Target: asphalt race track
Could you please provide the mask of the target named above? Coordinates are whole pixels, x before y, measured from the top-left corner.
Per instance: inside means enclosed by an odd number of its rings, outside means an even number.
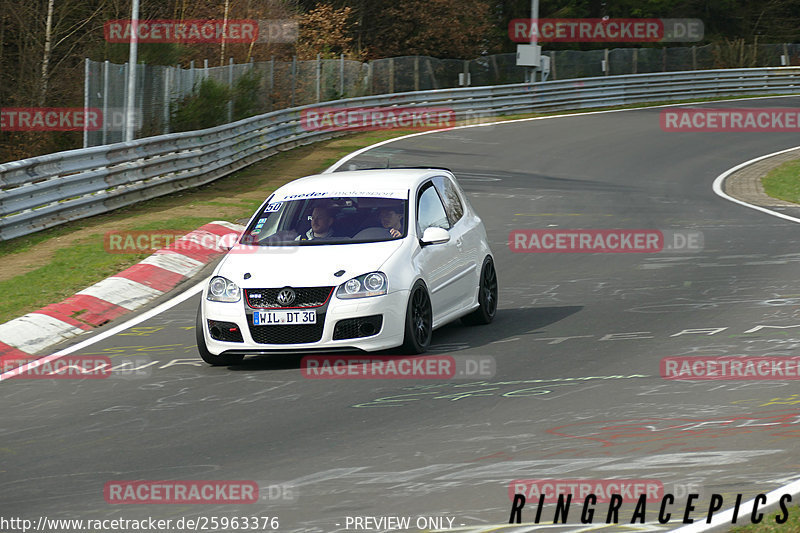
[[[675,499],[672,521],[658,525],[658,502],[647,505],[647,525],[628,526],[637,495],[627,497],[616,524],[605,525],[607,504],[598,503],[594,526],[582,525],[577,504],[563,529],[670,530],[679,527],[690,492],[699,494],[692,517],[703,522],[712,493],[724,496],[723,508],[784,486],[800,477],[800,388],[792,380],[676,381],[660,377],[661,358],[680,356],[796,356],[800,340],[800,225],[725,201],[712,192],[712,182],[719,174],[746,160],[800,144],[793,133],[666,133],[660,129],[658,108],[525,121],[422,135],[379,146],[342,166],[429,165],[453,169],[487,227],[500,279],[500,308],[494,325],[473,327],[452,324],[435,332],[431,355],[493,356],[497,369],[494,377],[445,380],[311,380],[301,376],[299,356],[257,358],[235,368],[206,367],[196,356],[193,331],[199,295],[75,354],[110,356],[115,363],[133,361],[141,369],[129,376],[97,380],[14,379],[0,382],[0,515],[28,518],[125,519],[199,517],[279,517],[279,532],[333,532],[357,529],[347,517],[418,517],[442,517],[444,526],[469,530],[508,523],[511,506],[508,483],[522,479],[595,480],[657,480]],[[703,249],[634,253],[513,253],[508,244],[510,231],[542,229],[655,229],[702,234]],[[108,504],[104,497],[104,484],[117,480],[250,480],[259,484],[260,501],[250,504]],[[708,104],[702,107],[799,107],[800,98],[775,98]],[[533,497],[521,512],[524,524],[535,521]],[[540,521],[553,527],[553,507],[546,507]],[[739,523],[749,523],[749,508],[741,512]]]

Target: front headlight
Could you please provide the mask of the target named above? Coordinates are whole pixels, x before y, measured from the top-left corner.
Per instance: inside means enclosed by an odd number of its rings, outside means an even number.
[[[208,289],[207,300],[221,302],[235,302],[239,301],[241,294],[240,288],[235,283],[220,276],[215,276],[210,280]]]
[[[372,272],[350,279],[340,286],[337,291],[337,297],[341,299],[347,299],[369,297],[383,295],[387,293],[388,283],[386,275],[381,272]]]

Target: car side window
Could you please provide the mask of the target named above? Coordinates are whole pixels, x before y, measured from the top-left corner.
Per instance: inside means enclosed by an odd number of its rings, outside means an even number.
[[[418,203],[418,212],[417,216],[420,234],[430,227],[438,227],[446,229],[450,228],[447,215],[438,193],[434,186],[428,186],[422,190],[419,196]]]
[[[455,186],[449,177],[441,176],[433,178],[433,181],[443,200],[448,219],[452,226],[461,219],[464,213],[463,205]]]

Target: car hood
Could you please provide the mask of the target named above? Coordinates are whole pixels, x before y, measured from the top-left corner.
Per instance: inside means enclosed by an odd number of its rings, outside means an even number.
[[[229,252],[218,267],[216,272],[244,288],[263,288],[291,286],[295,287],[324,286],[336,286],[353,277],[377,270],[395,253],[401,248],[405,240],[397,240],[373,243],[334,245],[323,245],[280,247],[244,247],[238,244]],[[336,277],[334,273],[344,269],[343,275]],[[247,272],[251,277],[245,279]]]

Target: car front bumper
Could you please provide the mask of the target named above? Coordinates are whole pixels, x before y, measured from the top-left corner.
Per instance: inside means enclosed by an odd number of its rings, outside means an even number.
[[[296,330],[298,338],[305,336],[298,328],[309,328],[305,325],[287,326],[252,326],[252,310],[241,300],[235,303],[212,302],[206,299],[204,293],[202,303],[203,332],[208,351],[215,355],[230,353],[249,355],[277,353],[320,353],[350,350],[375,351],[396,347],[403,344],[405,320],[409,291],[401,290],[380,296],[345,300],[339,299],[333,293],[325,306],[317,311],[317,321],[322,323],[321,338],[312,342],[290,342]],[[372,335],[333,340],[336,326],[339,321],[381,316],[380,330]],[[209,330],[209,320],[217,322],[235,324],[241,334],[242,342],[230,342],[213,338]],[[281,343],[263,342],[266,330],[257,328],[281,328]]]

